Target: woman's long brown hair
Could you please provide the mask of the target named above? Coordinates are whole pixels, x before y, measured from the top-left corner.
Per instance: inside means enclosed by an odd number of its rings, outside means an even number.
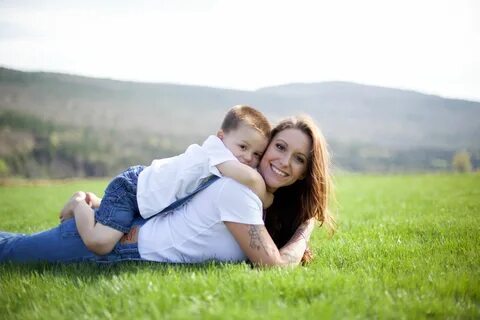
[[[307,116],[303,115],[285,119],[280,122],[272,131],[271,136],[273,140],[279,132],[288,129],[296,129],[300,130],[310,138],[312,147],[309,156],[306,175],[304,179],[300,180],[289,186],[279,188],[275,193],[275,199],[271,207],[267,209],[265,221],[265,225],[272,238],[279,249],[286,244],[300,225],[311,218],[315,218],[319,221],[321,225],[325,225],[330,233],[333,234],[335,227],[335,220],[328,210],[329,198],[332,187],[332,183],[330,173],[330,159],[325,138],[320,131],[312,119]]]

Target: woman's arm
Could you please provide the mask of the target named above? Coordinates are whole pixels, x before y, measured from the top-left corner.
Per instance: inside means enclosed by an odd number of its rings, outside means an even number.
[[[265,183],[261,175],[254,169],[238,161],[226,161],[215,166],[218,167],[217,168],[223,176],[231,178],[244,185],[248,187],[259,197],[263,204],[264,209],[268,208],[272,203],[274,198],[272,193],[267,192]]]
[[[246,255],[253,264],[257,266],[295,266],[299,264],[305,251],[314,226],[314,219],[310,219],[298,227],[296,231],[288,243],[279,250],[278,249],[270,236],[264,225],[252,225],[230,222],[225,222],[226,226],[233,235]]]

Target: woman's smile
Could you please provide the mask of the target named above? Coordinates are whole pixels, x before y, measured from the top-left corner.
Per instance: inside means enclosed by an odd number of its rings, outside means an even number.
[[[288,175],[287,173],[281,170],[276,167],[274,166],[276,165],[271,164],[271,168],[273,172],[283,177],[287,177]]]

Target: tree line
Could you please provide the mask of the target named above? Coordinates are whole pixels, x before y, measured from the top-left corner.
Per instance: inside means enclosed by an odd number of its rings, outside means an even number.
[[[82,127],[67,126],[41,119],[35,116],[13,111],[2,111],[0,115],[0,176],[17,176],[31,178],[101,177],[114,175],[129,166],[137,164],[149,164],[153,159],[171,156],[183,152],[188,144],[201,142],[205,137],[154,134],[150,132],[107,129],[86,126]],[[442,171],[454,170],[464,172],[475,170],[480,166],[480,152],[473,150],[443,150],[433,149],[393,150],[369,145],[355,144],[343,144],[331,141],[334,166],[347,171],[379,172]]]

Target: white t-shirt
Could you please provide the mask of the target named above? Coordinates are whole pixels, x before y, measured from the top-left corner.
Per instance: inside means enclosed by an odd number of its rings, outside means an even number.
[[[216,181],[210,186],[196,195],[186,205],[164,215],[158,215],[152,218],[141,227],[139,232],[138,245],[139,252],[142,259],[161,262],[180,263],[198,263],[211,260],[220,261],[245,261],[246,257],[237,242],[224,223],[226,221],[247,224],[263,225],[262,214],[262,204],[259,198],[247,187],[229,178],[224,177]]]
[[[140,215],[146,219],[158,213],[177,200],[185,197],[193,192],[204,180],[212,175],[222,176],[215,166],[226,161],[233,160],[238,161],[231,152],[217,136],[209,136],[201,146],[195,144],[188,147],[184,154],[169,158],[155,160],[139,174],[137,186],[137,199]]]

